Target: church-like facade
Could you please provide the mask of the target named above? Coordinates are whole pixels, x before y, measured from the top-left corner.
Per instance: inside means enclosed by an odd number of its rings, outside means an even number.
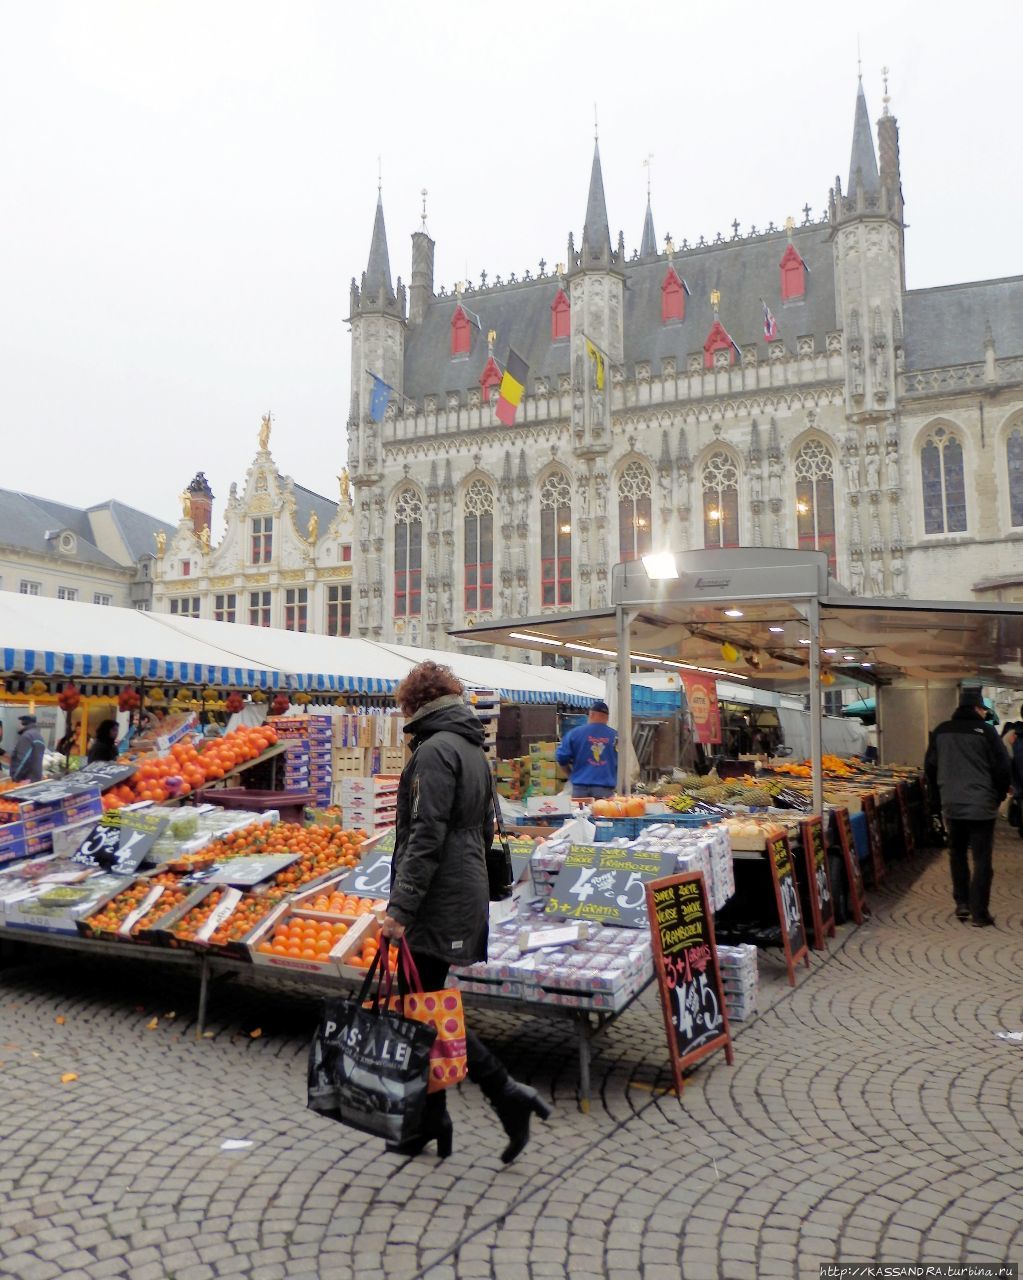
[[[352,382],[347,451],[355,504],[351,634],[444,648],[448,629],[494,618],[605,605],[613,563],[667,547],[792,546],[825,550],[837,579],[859,595],[1023,599],[1023,277],[908,291],[898,127],[886,100],[874,140],[862,84],[857,93],[848,184],[837,179],[822,217],[806,206],[798,219],[690,243],[658,242],[649,200],[638,249],[612,240],[596,146],[581,238],[569,236],[564,262],[445,290],[434,285],[434,244],[424,224],[413,234],[410,283],[392,279],[382,205],[378,199],[367,270],[351,286]],[[509,349],[528,365],[524,397],[509,428],[494,413]],[[376,378],[392,389],[383,417]]]

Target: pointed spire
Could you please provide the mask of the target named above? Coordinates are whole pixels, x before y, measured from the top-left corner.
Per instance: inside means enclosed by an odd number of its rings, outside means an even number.
[[[370,251],[363,292],[382,306],[395,297],[392,286],[382,200],[382,195],[378,190],[378,196]]]
[[[662,439],[661,452],[659,462],[659,466],[662,470],[666,469],[670,470],[672,463],[668,431],[663,429],[662,434]]]
[[[861,183],[864,194],[877,194],[881,187],[872,131],[861,80],[858,87],[854,121],[854,128],[850,166],[848,190],[850,195],[854,195],[857,182]]]
[[[599,144],[595,141],[594,151],[581,248],[581,264],[584,268],[591,265],[611,265],[611,242],[604,191],[599,150]]]
[[[648,197],[640,250],[640,257],[655,256],[658,251],[653,219],[650,194],[648,190]]]

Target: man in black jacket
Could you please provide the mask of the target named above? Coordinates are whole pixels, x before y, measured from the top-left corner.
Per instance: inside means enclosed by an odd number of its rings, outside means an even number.
[[[980,688],[962,689],[959,704],[952,717],[932,730],[925,760],[926,774],[939,791],[949,835],[951,873],[956,916],[961,920],[971,919],[975,927],[992,926],[995,922],[989,911],[994,830],[999,807],[1010,787],[1010,768],[1007,753],[993,727],[983,721],[986,713]],[[972,850],[973,864],[971,876],[967,850]]]

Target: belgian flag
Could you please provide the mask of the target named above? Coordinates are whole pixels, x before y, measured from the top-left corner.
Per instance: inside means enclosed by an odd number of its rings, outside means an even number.
[[[506,366],[499,389],[499,397],[495,409],[496,416],[506,427],[514,425],[518,407],[524,393],[528,369],[527,364],[517,352],[510,348]]]

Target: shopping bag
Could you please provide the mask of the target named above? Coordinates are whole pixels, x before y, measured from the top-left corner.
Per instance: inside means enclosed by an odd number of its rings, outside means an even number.
[[[323,1021],[311,1048],[309,1106],[345,1125],[399,1144],[415,1138],[420,1134],[426,1094],[430,1051],[437,1034],[435,1027],[388,1009],[390,976],[384,968],[371,1000],[370,991],[382,954],[377,953],[357,998],[335,1002],[336,1022],[325,1008]],[[335,1109],[329,1109],[328,1083],[333,1085]]]
[[[401,1000],[405,1016],[434,1026],[437,1035],[431,1048],[427,1092],[434,1093],[460,1083],[468,1075],[464,1011],[460,991],[451,988],[425,993],[407,942],[403,938],[399,945],[399,963],[404,971],[406,991]]]
[[[321,1115],[335,1120],[339,1120],[335,1072],[339,1046],[338,1035],[347,1001],[343,999],[328,999],[324,1003],[319,1024],[310,1044],[307,1077],[307,1107]]]

